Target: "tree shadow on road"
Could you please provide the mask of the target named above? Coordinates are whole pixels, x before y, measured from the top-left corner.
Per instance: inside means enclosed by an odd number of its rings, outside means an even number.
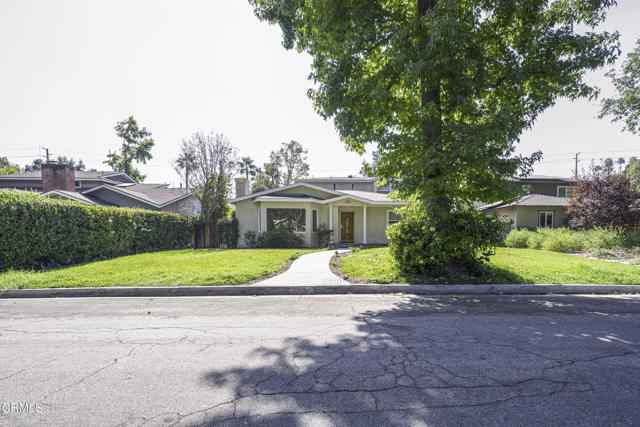
[[[323,425],[520,424],[603,424],[636,422],[640,413],[634,398],[640,390],[640,364],[637,352],[640,339],[640,301],[636,299],[618,300],[580,296],[511,297],[507,296],[480,297],[462,296],[458,297],[408,297],[388,310],[362,312],[346,318],[356,327],[338,336],[319,333],[304,337],[288,337],[276,346],[258,348],[249,356],[250,365],[208,372],[203,379],[215,390],[227,390],[231,398],[195,414],[187,422],[195,424]]]

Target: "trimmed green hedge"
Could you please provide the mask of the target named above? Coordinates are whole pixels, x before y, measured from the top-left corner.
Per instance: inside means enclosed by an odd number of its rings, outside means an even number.
[[[193,223],[191,218],[183,215],[139,209],[93,206],[64,200],[42,197],[34,193],[11,192],[0,192],[0,270],[33,268],[38,269],[138,253],[187,247],[193,238]]]

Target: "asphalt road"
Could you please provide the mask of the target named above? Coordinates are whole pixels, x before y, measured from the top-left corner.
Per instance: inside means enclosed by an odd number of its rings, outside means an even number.
[[[205,423],[227,425],[257,424],[262,425],[527,425],[627,425],[640,423],[640,297],[546,296],[542,297],[510,296],[456,297],[361,296],[336,296],[67,299],[0,300],[0,425],[199,425]]]

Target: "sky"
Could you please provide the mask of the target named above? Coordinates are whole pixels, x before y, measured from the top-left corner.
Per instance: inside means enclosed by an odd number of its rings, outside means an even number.
[[[258,21],[247,0],[106,0],[0,0],[0,154],[23,166],[44,153],[42,147],[49,148],[51,154],[83,159],[89,168],[108,169],[103,163],[109,150],[117,150],[121,143],[112,128],[130,115],[154,134],[153,159],[138,168],[148,175],[145,182],[180,183],[170,163],[178,156],[180,142],[195,132],[219,132],[229,137],[241,156],[251,156],[260,166],[283,141],[296,140],[308,149],[312,176],[342,176],[358,173],[363,159],[345,150],[332,123],[318,116],[306,94],[309,88],[310,56],[282,48],[280,28]],[[582,152],[580,167],[586,167],[592,158],[640,156],[640,137],[621,132],[622,125],[598,118],[598,100],[560,101],[541,116],[533,128],[522,135],[517,152],[527,154],[540,149],[545,156],[535,169],[536,174],[570,176],[574,167],[573,153]],[[640,34],[640,0],[619,0],[619,5],[611,10],[603,29],[620,32],[623,54],[631,50]],[[614,92],[606,73],[608,68],[588,73],[587,81],[600,87],[605,98]]]

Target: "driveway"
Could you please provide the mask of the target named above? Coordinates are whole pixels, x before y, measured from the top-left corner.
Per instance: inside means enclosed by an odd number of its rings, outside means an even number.
[[[309,253],[301,256],[294,261],[288,270],[281,274],[254,284],[269,286],[301,286],[324,285],[348,285],[349,283],[332,273],[329,267],[330,260],[334,256],[336,252],[348,252],[348,250],[341,249],[339,250],[332,250]]]
[[[632,425],[640,420],[640,297],[545,296],[541,297],[488,296],[428,298],[386,295],[336,296],[54,299],[0,300],[0,424],[5,425],[241,425],[461,425]],[[13,404],[31,405],[32,411],[11,411]]]

